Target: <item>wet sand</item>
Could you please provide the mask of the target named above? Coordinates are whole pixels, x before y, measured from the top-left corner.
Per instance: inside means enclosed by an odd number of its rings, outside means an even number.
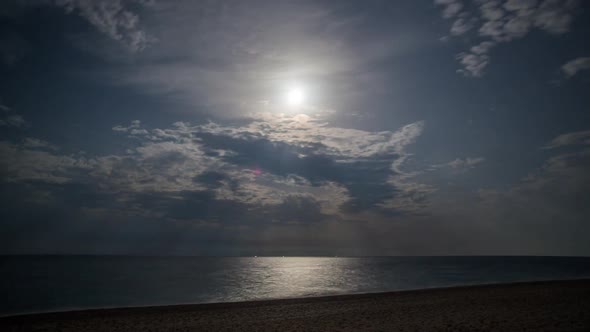
[[[57,313],[28,315],[0,318],[0,331],[328,331],[590,331],[590,280],[506,284],[497,285],[449,288],[370,294],[230,303],[185,305],[154,307],[88,310]]]

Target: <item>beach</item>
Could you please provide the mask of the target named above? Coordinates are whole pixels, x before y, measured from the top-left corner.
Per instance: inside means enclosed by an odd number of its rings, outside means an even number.
[[[586,331],[590,330],[590,280],[554,281],[443,288],[383,293],[225,303],[110,309],[101,309],[13,316],[0,318],[0,330],[5,331],[237,331],[241,330],[252,331]]]

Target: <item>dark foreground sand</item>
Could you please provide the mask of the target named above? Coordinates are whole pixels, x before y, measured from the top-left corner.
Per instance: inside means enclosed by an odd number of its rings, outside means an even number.
[[[187,305],[143,308],[109,309],[8,317],[0,319],[0,331],[236,331],[240,330],[257,331],[467,331],[590,331],[590,280],[509,284],[505,285],[466,287],[359,295],[219,304]]]

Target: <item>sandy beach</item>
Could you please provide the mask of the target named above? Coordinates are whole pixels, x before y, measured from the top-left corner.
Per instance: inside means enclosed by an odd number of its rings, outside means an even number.
[[[152,307],[90,310],[5,317],[0,319],[0,330],[5,331],[236,331],[240,330],[255,331],[590,331],[590,280],[557,281],[449,288],[370,294],[230,303],[183,305]]]

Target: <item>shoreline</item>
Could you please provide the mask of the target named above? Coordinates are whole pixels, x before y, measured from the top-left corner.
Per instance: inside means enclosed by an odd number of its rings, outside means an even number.
[[[344,300],[350,297],[375,297],[392,295],[405,293],[424,292],[441,290],[458,290],[484,287],[529,285],[540,284],[549,284],[567,282],[586,282],[590,283],[590,278],[580,278],[578,279],[558,279],[544,280],[491,283],[460,285],[437,287],[431,287],[378,292],[353,293],[329,295],[277,298],[237,301],[219,302],[185,303],[154,305],[99,307],[85,308],[74,308],[61,310],[39,311],[28,312],[4,315],[0,313],[0,322],[4,319],[16,318],[26,316],[54,315],[84,313],[89,312],[118,311],[155,310],[157,311],[168,309],[183,308],[187,308],[203,306],[221,307],[226,305],[231,306],[262,304],[266,302],[289,301],[319,301]]]
[[[590,279],[572,279],[489,284],[393,291],[389,292],[369,293],[230,302],[88,309],[11,315],[0,317],[0,326],[11,330],[35,330],[35,326],[55,326],[53,330],[68,330],[69,323],[76,327],[70,330],[91,331],[115,330],[131,332],[135,329],[119,329],[131,322],[156,326],[158,330],[170,330],[186,328],[197,329],[232,329],[228,324],[238,322],[242,328],[263,329],[288,328],[292,325],[308,329],[346,328],[337,324],[343,320],[349,320],[344,313],[357,314],[373,317],[375,313],[389,314],[400,319],[397,323],[389,319],[376,318],[365,322],[367,328],[381,329],[407,325],[427,329],[432,321],[424,321],[423,315],[429,317],[438,312],[449,319],[457,329],[472,320],[469,316],[479,316],[482,312],[473,312],[474,308],[484,306],[490,317],[486,321],[495,317],[502,322],[501,315],[492,313],[498,310],[518,321],[542,311],[544,318],[540,316],[541,327],[534,325],[538,331],[550,322],[558,325],[548,329],[554,330],[561,325],[573,325],[567,330],[590,329],[590,315],[576,316],[577,311],[590,312]],[[319,317],[332,317],[317,326],[308,324]],[[398,314],[409,309],[414,313],[413,317]],[[177,318],[163,325],[162,321],[172,317]],[[511,312],[503,312],[510,305],[515,306]],[[454,308],[451,315],[448,311],[450,306]],[[504,307],[498,306],[498,302],[505,303]],[[517,317],[509,314],[520,312]],[[501,325],[493,325],[501,331]],[[473,328],[484,328],[469,324]],[[324,326],[328,323],[337,325]],[[282,326],[285,321],[288,325]]]

